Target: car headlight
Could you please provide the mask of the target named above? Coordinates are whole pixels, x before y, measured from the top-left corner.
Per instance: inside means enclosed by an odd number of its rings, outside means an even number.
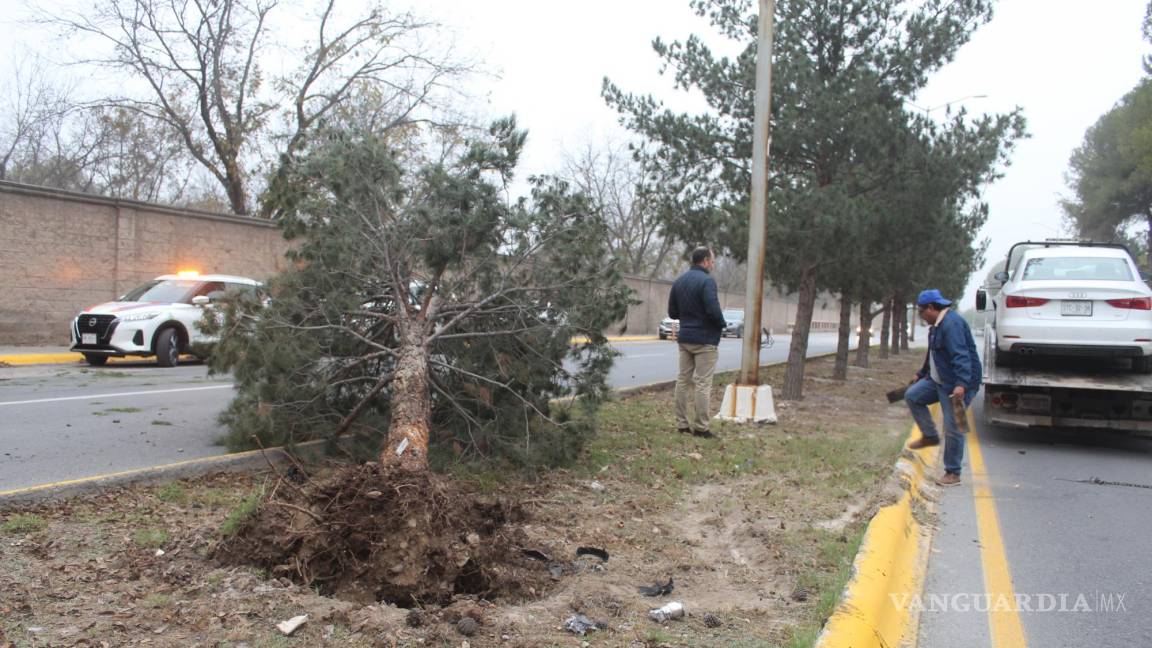
[[[160,315],[160,312],[146,312],[144,313],[136,313],[123,316],[120,319],[127,322],[148,320],[156,317]]]

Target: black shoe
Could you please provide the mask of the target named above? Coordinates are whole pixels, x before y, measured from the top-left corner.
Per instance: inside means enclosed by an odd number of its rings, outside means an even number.
[[[940,440],[938,436],[932,437],[925,437],[924,436],[909,443],[907,447],[914,450],[940,445]]]
[[[677,432],[680,434],[689,434],[693,431],[689,428],[677,428]]]
[[[715,434],[708,430],[693,430],[691,435],[698,437],[711,439],[716,438]]]

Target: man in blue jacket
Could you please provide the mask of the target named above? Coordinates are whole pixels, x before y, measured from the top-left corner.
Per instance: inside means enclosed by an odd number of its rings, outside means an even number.
[[[669,297],[668,316],[681,322],[677,336],[679,349],[679,370],[675,391],[677,425],[680,432],[710,438],[714,436],[709,429],[710,398],[714,371],[718,355],[717,349],[725,322],[718,298],[716,282],[709,274],[714,265],[714,256],[708,247],[698,247],[691,254],[692,267],[674,282]],[[694,401],[694,411],[689,415],[689,400]]]
[[[952,302],[944,298],[938,289],[929,289],[919,293],[917,307],[923,320],[930,325],[926,359],[914,382],[907,390],[905,400],[923,436],[909,444],[910,448],[917,449],[940,444],[939,434],[928,408],[929,404],[940,403],[945,433],[944,462],[945,474],[935,482],[943,487],[959,485],[966,438],[959,430],[951,401],[962,401],[966,407],[980,389],[982,371],[973,336],[967,323],[960,314],[951,309]]]

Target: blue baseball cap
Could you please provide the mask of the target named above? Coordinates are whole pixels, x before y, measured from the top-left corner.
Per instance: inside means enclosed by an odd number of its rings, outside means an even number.
[[[941,293],[938,289],[926,289],[920,293],[917,299],[917,305],[923,307],[932,304],[940,304],[945,306],[952,305],[951,301],[943,297]]]

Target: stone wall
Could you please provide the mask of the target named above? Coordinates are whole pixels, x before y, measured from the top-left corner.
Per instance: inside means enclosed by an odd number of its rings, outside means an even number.
[[[287,243],[274,225],[260,220],[170,208],[132,201],[124,201],[0,181],[0,340],[2,345],[67,345],[70,321],[83,307],[114,299],[140,283],[158,275],[185,270],[238,275],[263,280],[283,268]]]

